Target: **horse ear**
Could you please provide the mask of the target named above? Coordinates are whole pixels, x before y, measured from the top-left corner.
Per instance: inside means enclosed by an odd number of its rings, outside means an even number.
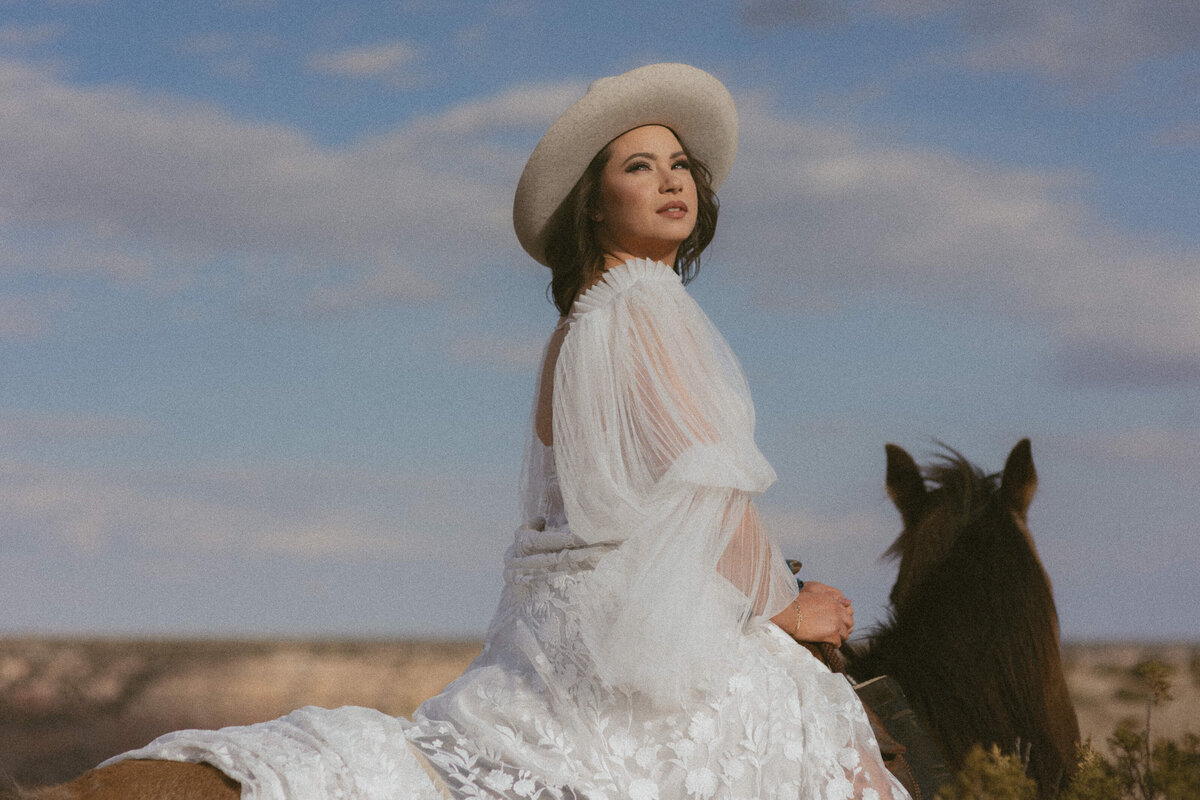
[[[1036,491],[1038,480],[1032,457],[1030,439],[1024,438],[1012,450],[1006,462],[1001,482],[1001,496],[1005,506],[1024,517]]]
[[[911,456],[902,448],[893,444],[885,444],[887,460],[886,483],[888,494],[899,511],[906,527],[912,526],[919,520],[925,509],[927,492],[924,480],[917,465]]]

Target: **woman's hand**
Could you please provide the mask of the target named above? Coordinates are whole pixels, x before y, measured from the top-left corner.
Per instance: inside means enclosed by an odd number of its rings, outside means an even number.
[[[854,628],[853,610],[850,600],[836,588],[813,581],[806,581],[798,596],[789,607],[771,619],[798,642],[826,642],[838,647],[849,637]],[[799,626],[796,621],[798,612],[800,616]]]

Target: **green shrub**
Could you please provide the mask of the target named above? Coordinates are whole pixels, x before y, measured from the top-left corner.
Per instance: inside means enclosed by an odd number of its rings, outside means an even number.
[[[935,800],[1035,800],[1037,793],[1036,783],[1026,774],[1025,765],[1016,754],[1004,753],[995,745],[986,750],[977,744],[969,753],[960,772],[956,774],[954,784],[939,791],[935,796]]]
[[[1059,800],[1200,800],[1200,736],[1187,732],[1179,742],[1162,739],[1151,742],[1152,709],[1171,700],[1171,668],[1157,661],[1146,661],[1134,668],[1129,675],[1135,679],[1135,687],[1124,691],[1147,704],[1144,721],[1122,720],[1107,741],[1113,753],[1111,759],[1098,751],[1090,740],[1081,745],[1077,772],[1059,796]],[[988,751],[978,746],[972,751],[952,786],[937,794],[937,800],[1032,800],[1036,795],[1036,787],[1026,775],[1022,760],[1013,754],[1003,754],[994,746]]]

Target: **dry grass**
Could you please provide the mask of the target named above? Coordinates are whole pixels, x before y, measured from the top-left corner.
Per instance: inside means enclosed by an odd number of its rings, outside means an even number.
[[[357,641],[143,641],[16,638],[0,641],[0,773],[30,785],[67,780],[107,757],[138,746],[167,731],[189,727],[212,728],[271,719],[303,705],[333,707],[350,704],[373,707],[395,715],[409,715],[423,699],[434,694],[456,677],[479,652],[478,642]],[[1065,647],[1067,675],[1085,737],[1091,734],[1099,745],[1122,717],[1143,715],[1145,706],[1127,672],[1140,661],[1154,657],[1174,667],[1175,702],[1155,711],[1154,735],[1172,737],[1200,727],[1200,645],[1080,644]]]
[[[395,715],[409,715],[419,703],[452,681],[480,651],[478,642],[198,641],[59,640],[23,638],[0,640],[0,774],[32,786],[69,779],[110,756],[142,745],[162,733],[183,728],[210,728],[247,724],[277,717],[299,706],[363,705]]]
[[[1154,739],[1161,737],[1176,739],[1186,731],[1200,733],[1200,644],[1166,644],[1068,644],[1064,649],[1064,668],[1084,738],[1091,735],[1097,747],[1102,747],[1120,720],[1132,717],[1144,724],[1146,705],[1144,689],[1131,673],[1138,664],[1151,659],[1160,661],[1170,668],[1173,700],[1154,709],[1151,734]]]

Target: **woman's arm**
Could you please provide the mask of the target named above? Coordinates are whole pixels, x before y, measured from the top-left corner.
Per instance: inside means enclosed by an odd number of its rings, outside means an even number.
[[[771,593],[780,591],[778,583],[772,584],[767,562],[776,558],[753,501],[749,502],[735,534],[718,563],[718,571],[749,598],[754,613],[761,615],[772,603]],[[826,642],[839,647],[853,630],[853,610],[849,599],[836,588],[808,580],[798,595],[781,611],[772,617],[772,621],[796,640],[804,642]]]
[[[717,571],[749,599],[754,615],[764,615],[780,609],[787,610],[795,597],[796,585],[786,564],[771,540],[752,500],[746,500],[740,521],[733,536],[725,548],[717,565]],[[730,509],[735,512],[743,506],[737,505]]]

